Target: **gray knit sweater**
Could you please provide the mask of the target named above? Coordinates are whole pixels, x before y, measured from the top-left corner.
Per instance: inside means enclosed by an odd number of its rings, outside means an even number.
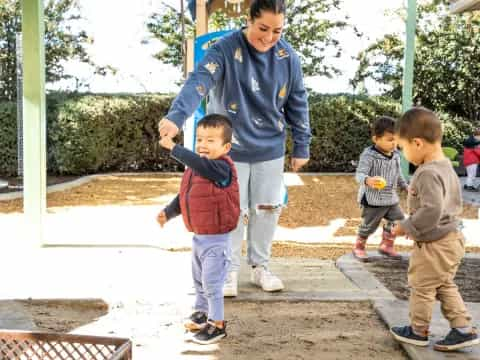
[[[402,175],[401,168],[401,159],[399,151],[394,151],[391,156],[387,156],[375,148],[375,146],[370,146],[363,151],[360,157],[358,166],[356,172],[356,180],[360,186],[357,199],[360,204],[374,206],[391,206],[399,203],[399,198],[397,192],[397,187],[406,191],[408,185]],[[366,177],[380,176],[386,179],[386,185],[384,189],[379,190],[368,187],[365,183]]]

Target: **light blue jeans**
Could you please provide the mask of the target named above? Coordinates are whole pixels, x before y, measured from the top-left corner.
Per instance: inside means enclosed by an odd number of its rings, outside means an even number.
[[[231,232],[232,255],[230,271],[239,271],[240,265],[242,244],[245,234],[244,216],[248,216],[248,223],[246,227],[247,253],[247,264],[255,266],[267,266],[271,255],[271,248],[275,230],[277,226],[283,200],[282,193],[283,181],[284,157],[264,162],[252,163],[235,162],[238,175],[239,185],[241,214],[237,228]],[[258,210],[259,205],[273,206],[274,210]]]
[[[208,318],[215,321],[219,321],[224,320],[224,305],[223,286],[226,278],[227,270],[230,264],[229,260],[230,256],[230,233],[225,234],[211,235],[201,235],[195,234],[193,238],[192,251],[192,274],[196,295],[194,307],[195,311],[202,311],[208,314]]]

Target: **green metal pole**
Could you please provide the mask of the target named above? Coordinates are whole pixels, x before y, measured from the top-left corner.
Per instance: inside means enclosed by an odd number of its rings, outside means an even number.
[[[43,244],[44,216],[46,212],[46,120],[45,85],[44,23],[43,6],[43,0],[22,0],[23,65],[24,82],[23,103],[24,124],[23,129],[24,151],[24,217],[26,222],[27,240],[32,241],[37,244]]]
[[[415,45],[416,21],[417,13],[416,4],[416,0],[408,0],[408,13],[406,27],[406,31],[405,60],[403,79],[402,111],[407,111],[412,106],[413,88],[414,67]]]
[[[402,109],[403,113],[404,112],[411,108],[413,101],[413,89],[414,69],[415,47],[416,24],[417,20],[417,5],[416,0],[408,0],[408,12],[406,26],[406,40],[404,57],[405,61],[403,77]],[[402,159],[402,171],[405,177],[409,177],[409,163],[404,159]]]

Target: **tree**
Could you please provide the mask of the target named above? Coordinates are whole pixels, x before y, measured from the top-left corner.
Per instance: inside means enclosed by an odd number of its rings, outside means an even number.
[[[335,31],[348,27],[347,21],[330,20],[319,16],[340,9],[340,0],[287,0],[287,15],[284,36],[298,52],[301,59],[305,76],[317,75],[332,77],[341,72],[335,67],[325,63],[325,58],[330,55],[329,51],[333,49],[335,57],[340,57],[342,50],[339,43],[335,38]],[[165,63],[180,66],[183,62],[181,48],[182,35],[181,30],[181,14],[175,9],[165,4],[161,13],[155,13],[151,15],[147,23],[147,27],[151,34],[165,45],[164,49],[153,56]],[[228,19],[223,13],[217,12],[210,17],[209,27],[211,31],[223,29],[227,26],[237,28],[246,23],[246,14],[234,20]],[[194,23],[190,18],[186,18],[186,31],[187,37],[192,37],[194,33]]]
[[[109,67],[98,67],[90,59],[86,51],[85,46],[94,40],[84,31],[73,32],[72,26],[81,19],[77,0],[46,0],[44,13],[45,23],[45,52],[46,82],[52,82],[73,77],[65,73],[64,62],[69,60],[76,59],[94,66],[95,73],[105,74]],[[13,101],[16,97],[16,33],[21,32],[21,15],[20,0],[1,0],[0,6],[0,101]]]
[[[421,104],[437,111],[443,111],[463,117],[476,122],[480,122],[480,15],[448,15],[447,0],[437,0],[432,3],[419,7],[419,22],[416,35],[416,47],[414,75],[414,103]],[[401,98],[404,41],[398,34],[389,34],[359,54],[360,63],[353,84],[358,86],[368,78],[373,79],[383,85],[383,93],[397,99]]]

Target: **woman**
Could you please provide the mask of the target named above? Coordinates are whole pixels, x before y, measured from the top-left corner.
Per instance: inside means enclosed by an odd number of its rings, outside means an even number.
[[[281,37],[285,18],[285,0],[253,0],[250,6],[247,26],[226,36],[210,47],[196,69],[189,77],[165,118],[159,122],[160,136],[175,136],[184,122],[194,111],[211,89],[207,112],[227,115],[233,123],[233,146],[230,154],[237,168],[240,187],[240,200],[242,212],[237,229],[232,232],[232,260],[229,273],[224,288],[224,296],[236,296],[242,244],[246,222],[247,230],[247,263],[252,267],[251,281],[265,291],[281,291],[284,286],[281,280],[268,270],[272,242],[281,209],[286,130],[287,125],[291,128],[293,139],[293,152],[291,160],[291,170],[297,171],[308,162],[311,136],[308,113],[307,93],[304,87],[300,61],[292,47]]]

